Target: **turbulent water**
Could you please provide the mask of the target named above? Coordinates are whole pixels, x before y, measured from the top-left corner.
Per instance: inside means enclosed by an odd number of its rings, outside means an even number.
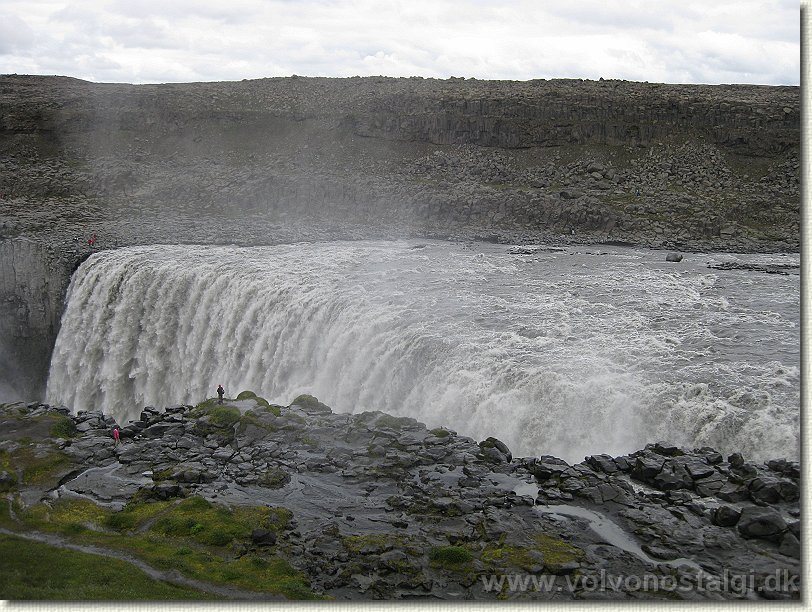
[[[690,255],[680,264],[665,263],[663,252],[621,248],[574,248],[517,255],[504,245],[392,242],[339,242],[260,247],[148,246],[101,252],[88,259],[74,275],[53,357],[47,399],[77,409],[102,409],[122,421],[135,417],[143,406],[202,401],[223,384],[229,397],[247,388],[283,405],[302,392],[314,394],[337,411],[378,410],[415,417],[431,426],[444,425],[478,439],[491,435],[503,439],[517,456],[557,455],[572,461],[600,451],[619,455],[656,440],[742,452],[753,459],[799,455],[800,355],[800,276],[707,268],[707,263],[736,262],[799,264],[798,256]]]

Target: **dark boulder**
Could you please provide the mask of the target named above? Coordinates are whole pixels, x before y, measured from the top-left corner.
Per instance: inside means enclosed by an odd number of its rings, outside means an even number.
[[[643,482],[649,483],[662,471],[665,459],[652,454],[648,454],[637,457],[631,473],[632,477]]]
[[[559,192],[560,197],[564,199],[575,199],[579,198],[583,196],[583,191],[576,189],[569,188],[571,189],[564,189]]]
[[[148,426],[141,431],[141,435],[148,438],[160,438],[167,437],[173,439],[178,438],[184,434],[184,428],[182,424],[172,423],[157,423]]]
[[[178,482],[191,483],[205,483],[214,481],[217,476],[209,472],[200,464],[192,465],[179,465],[173,472],[172,479]]]
[[[4,469],[0,474],[0,491],[7,491],[15,486],[17,482],[16,476]]]
[[[782,538],[779,548],[779,552],[784,555],[798,559],[801,557],[801,545],[799,540],[792,532],[786,532]]]
[[[161,416],[159,411],[152,407],[145,407],[141,412],[139,420],[143,422],[147,422],[151,420],[156,419]]]
[[[700,455],[704,461],[711,465],[716,465],[722,462],[723,458],[722,454],[715,449],[711,447],[702,447],[695,452]]]
[[[554,476],[559,476],[564,472],[570,468],[569,464],[564,460],[551,456],[546,455],[540,457],[538,461],[532,466],[531,471],[539,482],[543,482]]]
[[[684,464],[685,468],[690,475],[692,479],[696,480],[711,477],[717,471],[710,465],[698,459],[696,460],[689,460]]]
[[[494,447],[486,447],[481,450],[480,457],[489,463],[495,464],[508,463],[509,459],[502,453]]]
[[[252,530],[250,538],[253,544],[257,546],[272,546],[276,544],[277,538],[276,534],[270,530],[262,528],[257,528]]]
[[[764,539],[778,542],[786,531],[788,527],[780,513],[773,509],[754,506],[749,506],[743,509],[737,527],[740,534],[745,537]]]
[[[716,493],[716,497],[723,500],[731,503],[735,503],[745,501],[749,499],[749,492],[747,487],[731,483],[727,483]]]
[[[789,480],[782,480],[779,484],[779,492],[782,499],[787,502],[797,502],[800,498],[800,488],[798,484]]]
[[[598,455],[593,455],[586,458],[585,461],[591,468],[597,472],[602,472],[608,474],[616,473],[619,469],[612,457],[606,454],[600,454]]]
[[[661,491],[673,491],[679,489],[690,488],[690,478],[688,482],[682,477],[674,473],[663,470],[651,479],[650,484],[652,484]]]
[[[489,437],[479,443],[479,447],[481,448],[486,460],[499,463],[504,462],[509,463],[512,459],[512,454],[506,445],[495,437]],[[488,452],[492,449],[498,451],[499,456],[492,452]]]
[[[771,460],[766,463],[767,467],[771,470],[792,478],[800,478],[800,466],[798,462],[794,462],[783,459],[777,459],[775,460]]]
[[[666,261],[669,262],[681,262],[683,258],[684,257],[680,254],[675,252],[671,252],[666,255]]]
[[[620,471],[627,472],[631,471],[633,467],[634,463],[634,458],[629,456],[622,456],[614,458],[614,462]]]
[[[712,519],[713,524],[725,527],[730,527],[737,524],[741,516],[741,511],[731,506],[725,505],[720,506],[713,512]]]
[[[714,473],[707,477],[695,480],[694,485],[694,489],[700,496],[707,497],[715,496],[727,483],[727,479],[722,474]]]
[[[132,438],[139,433],[144,429],[146,425],[144,422],[137,421],[135,422],[131,422],[126,426],[119,429],[121,439],[122,438]]]
[[[753,479],[748,486],[750,496],[753,501],[760,504],[773,504],[779,502],[781,498],[781,493],[780,482],[777,478],[763,477],[758,477]]]
[[[685,455],[685,451],[678,446],[661,441],[651,445],[647,445],[647,449],[651,449],[656,453],[663,456],[672,457]]]
[[[153,496],[159,500],[166,500],[177,497],[183,497],[183,491],[179,485],[172,483],[161,483],[153,486]]]
[[[759,470],[753,463],[744,463],[743,465],[730,469],[730,477],[732,481],[743,483],[747,483],[751,480],[759,475]]]

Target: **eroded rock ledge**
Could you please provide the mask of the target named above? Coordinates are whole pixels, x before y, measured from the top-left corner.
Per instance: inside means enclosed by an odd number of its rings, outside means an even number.
[[[800,464],[780,459],[756,466],[736,453],[726,458],[711,448],[687,449],[660,442],[625,456],[594,455],[573,466],[553,456],[513,458],[505,445],[492,437],[480,443],[446,428],[430,429],[413,419],[376,412],[338,414],[311,396],[299,396],[289,407],[273,406],[248,391],[221,406],[211,399],[197,406],[145,408],[139,420],[122,425],[122,444],[113,445],[114,420],[98,412],[69,415],[67,409],[39,404],[10,404],[1,407],[0,486],[10,501],[0,517],[0,526],[17,531],[51,530],[75,537],[113,538],[119,543],[159,536],[167,550],[206,556],[212,581],[241,586],[258,571],[254,590],[290,597],[487,599],[652,599],[800,598]],[[238,527],[221,528],[187,513],[196,506],[202,512],[241,517]],[[82,508],[83,522],[59,522],[74,507]],[[271,569],[282,562],[293,568],[280,583]],[[185,572],[186,564],[173,554],[161,562]]]

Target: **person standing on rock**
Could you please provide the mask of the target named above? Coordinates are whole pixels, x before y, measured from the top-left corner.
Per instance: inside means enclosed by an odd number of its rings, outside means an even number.
[[[119,427],[114,427],[113,432],[113,436],[115,441],[114,444],[116,447],[120,442],[120,432],[118,428]]]
[[[218,385],[217,392],[219,398],[218,403],[221,404],[223,403],[224,389],[222,385]]]

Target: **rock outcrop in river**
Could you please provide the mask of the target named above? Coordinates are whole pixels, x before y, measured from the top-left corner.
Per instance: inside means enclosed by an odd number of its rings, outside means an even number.
[[[246,391],[235,400],[144,410],[139,420],[122,425],[122,444],[115,446],[111,433],[116,423],[99,411],[70,416],[66,409],[39,404],[5,404],[0,412],[0,486],[9,500],[0,516],[1,533],[26,535],[56,544],[90,542],[129,554],[224,594],[229,587],[231,597],[325,597],[339,599],[653,599],[800,598],[800,551],[799,464],[781,459],[755,466],[736,453],[726,458],[710,448],[686,449],[659,442],[624,457],[592,456],[573,466],[552,456],[516,458],[494,437],[478,442],[444,428],[429,430],[416,420],[380,413],[338,414],[311,396],[300,396],[289,407],[274,406]]]

